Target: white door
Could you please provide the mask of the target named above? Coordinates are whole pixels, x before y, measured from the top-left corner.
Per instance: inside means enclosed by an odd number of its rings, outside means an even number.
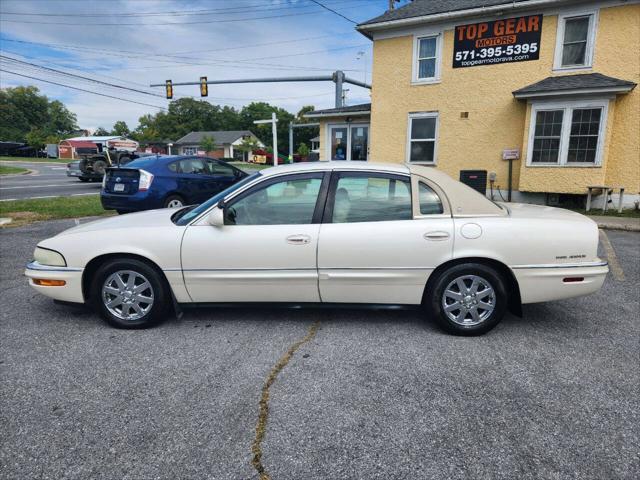
[[[202,225],[189,227],[185,233],[182,246],[182,260],[185,284],[193,302],[319,302],[316,255],[321,211],[318,199],[324,177],[324,172],[281,176],[269,178],[229,201],[225,208],[225,225],[221,227]]]
[[[321,228],[318,252],[319,286],[322,302],[398,304],[420,304],[428,276],[436,266],[452,257],[453,239],[453,221],[439,197],[428,185],[414,182],[414,187],[420,191],[412,196],[410,176],[363,172],[334,172],[327,202],[327,207]],[[423,206],[412,205],[412,197]]]

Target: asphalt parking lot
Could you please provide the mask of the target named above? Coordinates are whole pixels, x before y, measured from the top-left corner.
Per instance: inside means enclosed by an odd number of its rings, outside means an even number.
[[[0,178],[0,201],[28,199],[33,198],[50,198],[60,196],[71,196],[100,194],[101,182],[92,182],[84,183],[73,177],[66,177],[66,163],[28,162],[2,162],[6,165],[25,168],[33,171],[35,173],[24,175],[13,175]]]
[[[181,320],[171,319],[156,329],[126,332],[109,328],[90,312],[58,305],[30,290],[21,272],[38,241],[73,225],[73,221],[53,221],[0,231],[0,379],[0,479],[257,479],[252,452],[263,384],[282,355],[319,321],[317,334],[301,345],[270,388],[268,420],[261,448],[263,466],[271,479],[630,479],[640,478],[639,327],[640,233],[606,232],[624,276],[610,274],[602,290],[594,296],[524,307],[524,320],[511,316],[483,338],[460,338],[443,334],[416,311],[216,309],[188,310]]]

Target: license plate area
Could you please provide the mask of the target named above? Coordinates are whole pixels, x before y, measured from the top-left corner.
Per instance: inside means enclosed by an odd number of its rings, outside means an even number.
[[[125,185],[121,183],[115,183],[113,191],[116,192],[124,192],[125,188]]]

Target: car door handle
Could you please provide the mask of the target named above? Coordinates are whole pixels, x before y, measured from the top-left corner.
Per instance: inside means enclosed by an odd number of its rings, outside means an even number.
[[[449,233],[442,231],[434,231],[432,232],[428,232],[424,234],[424,238],[427,240],[434,241],[442,241],[447,239],[450,237]]]
[[[298,235],[292,235],[287,237],[286,239],[287,243],[295,245],[298,245],[309,244],[311,240],[311,236],[305,235],[300,234]]]

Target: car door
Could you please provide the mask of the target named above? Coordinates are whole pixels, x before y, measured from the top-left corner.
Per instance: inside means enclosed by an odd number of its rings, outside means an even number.
[[[182,245],[182,264],[185,283],[192,300],[196,302],[319,302],[316,255],[322,210],[326,198],[329,176],[320,171],[316,173],[292,174],[269,177],[230,200],[224,206],[225,226],[215,227],[203,222],[189,227],[185,232]]]
[[[208,171],[208,176],[210,180],[208,184],[209,192],[208,191],[209,197],[214,195],[230,186],[243,176],[243,172],[231,166],[226,164],[222,161],[211,159],[205,159]]]
[[[208,169],[204,159],[197,157],[193,157],[183,159],[179,161],[179,179],[178,183],[180,186],[181,194],[184,195],[189,203],[202,203],[212,196],[209,192],[210,177],[208,175]]]
[[[445,202],[426,181],[411,180],[410,176],[375,172],[334,171],[330,185],[318,249],[319,288],[322,302],[409,304],[420,304],[428,276],[436,266],[452,257],[453,237],[453,222]],[[425,213],[420,211],[421,195]]]

